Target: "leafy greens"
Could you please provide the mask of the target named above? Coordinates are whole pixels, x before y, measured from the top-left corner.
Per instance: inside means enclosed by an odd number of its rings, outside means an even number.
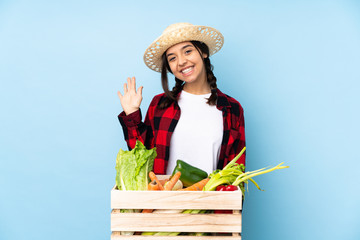
[[[147,190],[147,186],[150,181],[148,174],[153,169],[154,160],[157,155],[155,147],[149,150],[143,145],[141,141],[137,140],[134,148],[130,151],[119,150],[116,160],[116,167],[115,165],[116,173],[116,185],[119,190]]]

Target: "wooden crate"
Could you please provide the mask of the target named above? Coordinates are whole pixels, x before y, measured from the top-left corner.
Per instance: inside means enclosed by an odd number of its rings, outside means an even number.
[[[242,198],[241,191],[228,192],[216,191],[121,191],[114,188],[111,191],[111,229],[112,233],[111,238],[113,240],[119,239],[144,240],[167,239],[182,240],[188,240],[192,239],[203,240],[208,239],[237,240],[241,240],[241,220]],[[120,209],[180,209],[225,210],[233,210],[233,214],[220,214],[208,213],[204,214],[166,213],[120,213]],[[144,236],[138,235],[126,236],[120,235],[120,231],[151,232],[202,232],[213,233],[214,236]],[[165,174],[157,178],[167,178]]]

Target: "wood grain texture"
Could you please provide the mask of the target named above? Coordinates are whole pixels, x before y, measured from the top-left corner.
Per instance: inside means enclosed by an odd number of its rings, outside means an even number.
[[[120,235],[120,232],[113,232],[111,236],[111,240],[122,240],[126,239],[133,240],[160,240],[164,239],[183,240],[216,240],[214,239],[223,240],[241,240],[241,236],[192,236],[140,236],[142,235],[124,236]]]
[[[155,191],[122,191],[114,189],[111,192],[111,208],[114,209],[204,209],[215,210],[219,209],[242,210],[242,196],[241,191],[226,192],[222,191]]]
[[[138,240],[170,239],[179,240],[188,240],[192,239],[203,240],[223,239],[224,240],[241,240],[242,222],[241,224],[242,196],[241,191],[228,192],[204,191],[119,191],[114,186],[111,192],[111,232],[112,230],[111,240],[121,239]],[[121,213],[119,209],[176,209],[183,210],[190,209],[213,210],[233,210],[233,214],[216,214],[212,213],[198,214],[174,213]],[[138,235],[126,236],[120,235],[120,231],[149,232],[176,232],[189,233],[193,232],[222,233],[227,233],[220,236],[188,236],[184,235],[176,236],[144,236]],[[170,176],[160,175],[156,177],[160,180],[165,179]]]
[[[157,232],[215,232],[241,232],[241,214],[188,214],[152,213],[119,213],[115,214],[111,214],[111,231],[124,231]]]

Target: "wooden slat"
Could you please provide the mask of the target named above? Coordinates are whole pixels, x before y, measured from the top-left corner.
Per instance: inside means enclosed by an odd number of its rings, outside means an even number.
[[[111,192],[111,228],[112,232],[111,239],[114,240],[118,239],[141,240],[169,239],[180,240],[188,240],[192,239],[201,240],[210,240],[219,239],[228,240],[241,240],[241,220],[242,198],[241,191],[231,192],[219,192],[211,191],[207,192],[197,191],[190,192],[180,191],[118,191],[114,186]],[[229,209],[233,210],[233,214],[193,214],[151,213],[120,213],[120,209],[185,209],[224,210]],[[221,236],[187,236],[183,235],[177,236],[143,236],[139,235],[125,236],[120,235],[120,231],[149,232],[197,232],[228,233]],[[170,177],[163,175],[158,175],[158,179],[165,179]]]
[[[237,237],[241,236],[240,235],[240,233],[234,232],[233,234],[232,232],[232,236]],[[233,214],[240,214],[242,213],[238,210],[233,210]]]
[[[237,237],[231,236],[143,236],[139,235],[125,236],[120,235],[120,232],[113,232],[111,236],[111,240],[121,240],[125,239],[134,240],[152,240],[165,239],[184,240],[213,240],[217,239],[222,240],[241,240],[241,236],[235,236]]]
[[[241,191],[228,192],[220,191],[222,192],[210,191],[122,191],[113,189],[111,192],[111,208],[114,209],[207,209],[211,210],[220,209],[242,210],[242,196]]]
[[[111,231],[118,231],[161,232],[234,232],[241,233],[241,214],[184,214],[154,213],[150,213],[146,214],[142,213],[111,213]]]

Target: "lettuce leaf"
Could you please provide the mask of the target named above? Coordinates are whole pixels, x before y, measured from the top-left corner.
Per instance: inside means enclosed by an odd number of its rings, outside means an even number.
[[[116,167],[115,165],[116,173],[116,185],[119,190],[147,190],[147,186],[150,181],[148,174],[153,168],[154,160],[157,155],[155,148],[149,150],[143,145],[141,141],[137,140],[135,147],[130,151],[119,150],[116,160]]]

